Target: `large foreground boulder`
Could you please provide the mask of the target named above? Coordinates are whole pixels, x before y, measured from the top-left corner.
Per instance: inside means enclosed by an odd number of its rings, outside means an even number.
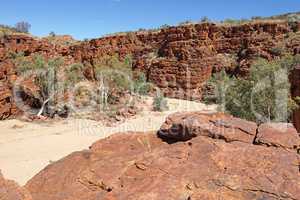
[[[32,200],[30,194],[24,189],[23,189],[17,185],[14,181],[5,180],[0,171],[0,200]]]
[[[277,199],[300,200],[300,156],[296,151],[288,150],[279,146],[269,145],[257,145],[254,141],[256,137],[257,128],[255,124],[220,114],[183,113],[171,116],[164,125],[158,135],[164,133],[163,140],[154,133],[131,133],[117,134],[93,144],[89,150],[74,153],[59,161],[50,165],[27,183],[26,187],[31,193],[33,200],[175,200],[217,200],[221,199],[236,200],[272,200]],[[167,133],[168,127],[173,127],[171,119],[181,124],[179,119],[186,120],[192,116],[198,123],[193,123],[192,129],[186,124],[178,130],[192,130],[193,138],[169,142]],[[172,132],[172,139],[178,139]],[[288,133],[282,137],[289,137]]]

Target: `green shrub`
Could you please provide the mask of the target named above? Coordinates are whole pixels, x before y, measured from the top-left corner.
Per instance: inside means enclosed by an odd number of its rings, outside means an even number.
[[[22,75],[26,75],[28,73],[32,75],[29,75],[33,78],[34,84],[40,88],[39,93],[33,95],[39,100],[42,106],[38,114],[39,115],[43,114],[45,111],[50,109],[50,107],[54,107],[57,102],[58,94],[60,90],[63,85],[59,80],[59,68],[63,65],[64,61],[62,57],[58,57],[47,60],[41,55],[36,55],[31,59],[25,58],[23,53],[19,53],[11,56],[14,58],[18,73]]]
[[[158,92],[154,98],[153,103],[153,110],[156,111],[165,111],[169,109],[168,107],[168,103],[164,96],[161,94],[159,93]]]
[[[134,81],[134,91],[136,94],[143,95],[147,95],[149,92],[151,88],[151,84],[147,82],[147,81],[146,77],[144,73],[139,73],[137,78]]]
[[[237,24],[240,22],[238,20],[234,19],[233,19],[227,18],[229,19],[225,19],[223,22],[223,23],[230,24]]]
[[[69,85],[73,86],[77,83],[84,80],[85,78],[83,72],[83,68],[84,68],[83,64],[79,63],[75,63],[71,65],[70,66],[70,67],[65,69],[67,70],[65,71],[66,75],[66,80],[65,82],[66,86],[70,86]]]
[[[166,24],[165,24],[161,26],[160,25],[160,29],[165,29],[170,28],[170,25]]]
[[[295,32],[299,31],[299,28],[298,23],[300,23],[300,16],[298,15],[289,15],[287,20],[289,25],[291,29]]]
[[[110,89],[111,90],[115,90],[130,91],[132,86],[131,82],[132,78],[132,68],[131,70],[132,62],[131,57],[127,56],[124,60],[123,62],[119,60],[117,56],[112,56],[110,57],[104,58],[104,59],[101,64],[96,66],[96,77],[97,81],[100,81],[107,85]]]
[[[55,37],[56,35],[54,31],[51,31],[49,34],[50,37]]]
[[[300,56],[287,56],[279,60],[273,61],[267,61],[263,59],[257,60],[251,67],[249,77],[245,79],[238,78],[227,75],[224,70],[221,72],[213,76],[209,83],[214,89],[214,95],[205,97],[206,100],[219,104],[220,111],[227,112],[237,117],[259,122],[278,121],[284,121],[288,120],[293,110],[297,108],[296,102],[291,98],[290,89],[290,84],[288,78],[289,73],[293,68],[296,65],[300,63]]]
[[[181,22],[180,21],[179,26],[186,26],[191,25],[194,23],[192,21],[186,20],[188,21]]]
[[[233,19],[227,18],[229,19],[225,19],[223,22],[223,23],[233,25],[240,25],[246,23],[250,22],[249,21],[248,19]]]
[[[260,20],[265,19],[263,17],[259,16],[255,16],[250,19],[252,20]]]
[[[131,56],[126,56],[123,61],[120,61],[117,56],[109,56],[97,62],[99,63],[96,66],[96,78],[98,82],[103,82],[111,89],[116,90],[120,90],[124,92],[133,92],[137,94],[144,95],[148,93],[152,85],[148,83],[146,77],[144,73],[138,73],[135,79],[134,75],[133,77],[133,73],[132,66],[133,64]]]

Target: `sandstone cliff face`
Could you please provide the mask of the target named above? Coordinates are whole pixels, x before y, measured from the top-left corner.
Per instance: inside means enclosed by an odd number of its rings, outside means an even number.
[[[271,59],[277,56],[272,50],[272,48],[285,48],[287,52],[295,53],[299,53],[300,40],[293,37],[294,33],[287,23],[269,23],[249,24],[238,26],[225,26],[210,24],[200,24],[167,28],[154,32],[145,32],[131,33],[124,35],[107,37],[93,40],[72,46],[66,46],[54,45],[44,40],[40,40],[25,36],[9,36],[1,39],[0,44],[0,91],[2,95],[0,97],[0,118],[3,119],[18,113],[12,97],[12,82],[16,75],[15,70],[8,53],[24,51],[25,55],[29,56],[35,53],[41,53],[47,57],[60,56],[64,56],[66,63],[81,62],[92,68],[102,56],[118,54],[121,58],[131,54],[135,61],[134,70],[139,70],[145,72],[148,80],[156,84],[167,96],[172,97],[188,99],[201,99],[205,82],[210,78],[211,74],[225,68],[227,72],[241,76],[246,75],[251,63],[257,56]]]
[[[14,63],[12,58],[14,53],[23,52],[25,56],[31,56],[35,54],[40,54],[46,57],[63,56],[67,56],[68,49],[64,47],[53,45],[49,43],[44,40],[40,40],[24,35],[11,35],[0,39],[0,120],[5,119],[11,116],[17,115],[21,111],[17,108],[13,92],[14,83],[18,76]],[[72,62],[73,59],[68,56],[66,62]],[[28,87],[32,87],[32,84],[29,83]]]
[[[294,128],[287,124],[265,124],[261,126],[223,114],[208,114],[197,112],[193,113],[179,113],[169,116],[158,133],[161,138],[157,137],[155,133],[130,133],[118,134],[97,142],[88,150],[74,153],[67,157],[49,166],[27,183],[26,187],[31,193],[33,200],[56,200],[61,199],[79,200],[83,199],[92,200],[135,200],[139,199],[156,200],[194,200],[205,199],[210,200],[225,199],[238,200],[271,199],[281,199],[296,200],[300,199],[300,178],[299,174],[300,158],[299,153],[300,138]]]

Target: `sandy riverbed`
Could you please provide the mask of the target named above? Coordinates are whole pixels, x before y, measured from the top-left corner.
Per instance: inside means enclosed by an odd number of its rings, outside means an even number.
[[[98,140],[106,137],[114,133],[130,131],[150,131],[159,129],[159,128],[169,114],[180,111],[186,111],[215,110],[215,106],[209,106],[199,103],[172,99],[168,99],[169,111],[160,113],[147,110],[127,121],[114,127],[107,127],[96,121],[80,119],[70,119],[52,122],[42,123],[32,123],[15,120],[0,121],[0,168],[5,177],[16,181],[22,186],[31,178],[50,163],[60,159],[75,151],[86,149],[93,143]]]

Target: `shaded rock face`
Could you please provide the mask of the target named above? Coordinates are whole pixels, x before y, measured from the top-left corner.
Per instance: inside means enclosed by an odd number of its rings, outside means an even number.
[[[0,199],[3,200],[32,200],[31,195],[24,189],[18,186],[15,182],[11,181],[5,180],[0,171]]]
[[[140,32],[102,38],[93,40],[79,44],[68,46],[63,46],[58,44],[54,44],[46,40],[39,40],[28,36],[20,35],[14,35],[5,37],[0,39],[0,119],[4,119],[8,117],[16,115],[19,111],[15,105],[14,98],[12,93],[13,83],[17,76],[10,54],[23,51],[26,57],[38,53],[48,57],[61,56],[65,58],[65,63],[81,62],[90,67],[85,71],[87,78],[93,78],[93,69],[98,61],[104,56],[117,54],[122,58],[129,54],[134,58],[134,70],[138,70],[144,72],[148,80],[157,85],[163,92],[166,96],[184,99],[201,99],[206,81],[211,77],[211,74],[219,71],[224,68],[229,73],[240,76],[244,76],[248,73],[249,67],[255,58],[260,57],[271,59],[279,56],[270,50],[280,44],[284,44],[284,48],[291,53],[297,53],[300,45],[299,40],[289,39],[290,35],[295,34],[288,23],[269,23],[249,24],[238,26],[217,26],[214,24],[199,24],[184,26],[166,28],[159,31]]]
[[[256,137],[256,126],[250,122],[237,119],[221,114],[182,113],[168,117],[161,131],[165,131],[172,126],[171,120],[177,123],[181,120],[193,118],[200,124],[184,125],[196,135],[187,141],[181,141],[170,144],[162,140],[154,133],[131,133],[117,134],[93,144],[89,150],[74,153],[67,157],[49,166],[27,183],[26,187],[31,193],[33,200],[49,200],[66,199],[79,200],[83,199],[92,200],[100,199],[107,200],[127,200],[148,199],[158,200],[162,199],[175,200],[181,199],[186,200],[206,199],[210,200],[225,199],[239,200],[244,199],[286,199],[295,200],[300,199],[300,178],[299,174],[300,158],[296,151],[286,149],[279,146],[254,145],[253,141]],[[294,135],[295,130],[291,128],[287,131]],[[205,127],[207,123],[212,123],[210,128]],[[267,130],[262,127],[260,131],[263,133]],[[265,134],[266,140],[271,140],[269,136]],[[281,137],[291,137],[288,133]],[[243,134],[251,136],[251,140]],[[223,127],[223,133],[218,129]],[[207,134],[210,131],[216,135]],[[232,134],[234,129],[237,135]],[[174,135],[170,136],[174,139]]]
[[[300,66],[298,66],[292,71],[291,76],[291,92],[293,97],[299,97],[300,95]],[[295,111],[293,115],[293,121],[294,125],[298,131],[299,133],[300,131],[300,109],[299,109]],[[300,51],[299,52],[300,54]]]

